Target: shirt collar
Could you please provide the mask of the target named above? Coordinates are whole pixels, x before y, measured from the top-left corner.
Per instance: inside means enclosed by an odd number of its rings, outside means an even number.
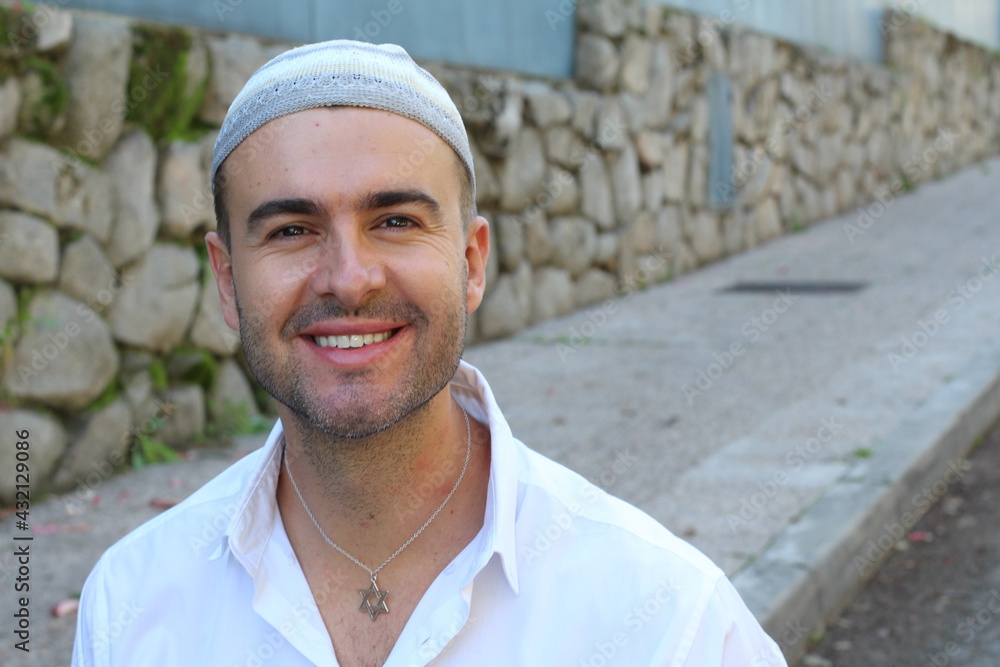
[[[494,554],[499,555],[507,582],[514,593],[518,593],[517,565],[515,541],[515,522],[518,491],[518,475],[516,459],[515,441],[509,427],[496,402],[492,391],[481,372],[463,360],[451,383],[452,395],[471,417],[489,427],[491,452],[490,477],[487,494],[487,502],[482,532],[486,539],[483,551],[487,556],[482,565]]]
[[[489,428],[491,439],[490,475],[484,523],[480,536],[484,541],[481,559],[469,576],[469,582],[495,554],[499,556],[506,579],[513,592],[518,593],[515,525],[518,479],[514,438],[488,384],[480,371],[463,360],[450,384],[452,395],[470,416]],[[283,426],[278,419],[262,448],[224,535],[233,554],[251,575],[255,577],[277,518],[276,492],[281,460]],[[218,557],[224,551],[221,547],[212,557]]]

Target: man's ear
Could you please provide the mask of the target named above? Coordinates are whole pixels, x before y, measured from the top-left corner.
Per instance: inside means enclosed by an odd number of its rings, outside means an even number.
[[[239,319],[236,305],[233,269],[230,253],[222,239],[216,232],[208,232],[205,239],[211,266],[216,279],[221,308],[226,324],[235,331],[239,331]]]
[[[466,234],[466,243],[465,256],[468,270],[467,279],[467,313],[471,313],[477,309],[481,303],[485,292],[485,282],[486,266],[490,251],[489,222],[481,216],[477,216],[471,223]]]

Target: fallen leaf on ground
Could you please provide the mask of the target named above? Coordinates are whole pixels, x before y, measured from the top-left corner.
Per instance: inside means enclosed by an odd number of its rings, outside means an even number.
[[[160,498],[155,498],[150,501],[150,506],[160,509],[168,509],[177,505],[180,501],[176,499]]]
[[[52,615],[57,618],[60,618],[77,612],[79,605],[79,599],[75,599],[74,598],[61,600],[55,604],[52,610]]]
[[[75,523],[67,525],[62,527],[62,532],[85,532],[91,528],[91,523],[80,522],[82,523]]]

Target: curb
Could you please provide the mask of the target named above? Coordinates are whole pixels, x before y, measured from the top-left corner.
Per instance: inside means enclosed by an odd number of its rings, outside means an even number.
[[[791,666],[807,651],[809,635],[846,606],[854,592],[876,572],[895,544],[964,472],[961,462],[977,441],[1000,417],[1000,345],[993,345],[916,408],[874,448],[873,457],[859,461],[851,471],[833,485],[807,511],[788,525],[753,563],[733,577],[733,583],[764,629],[777,641]]]

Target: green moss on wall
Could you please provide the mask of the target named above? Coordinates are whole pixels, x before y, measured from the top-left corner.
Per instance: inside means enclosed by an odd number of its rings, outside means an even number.
[[[4,79],[12,73],[12,64],[9,59],[15,58],[21,53],[21,49],[28,45],[31,40],[27,37],[31,34],[30,13],[23,7],[12,7],[0,6],[0,46],[0,80]]]
[[[129,105],[127,116],[128,120],[138,123],[158,142],[167,142],[180,138],[191,138],[201,132],[195,123],[195,118],[207,88],[208,76],[192,85],[188,80],[188,62],[192,46],[192,35],[184,28],[144,25],[133,27],[135,42],[128,89],[133,103]]]
[[[68,85],[54,63],[40,56],[34,55],[25,58],[17,64],[21,78],[23,101],[19,116],[19,123],[22,132],[26,135],[44,139],[61,114],[68,108],[70,97]]]
[[[26,3],[16,3],[11,7],[0,6],[0,83],[10,77],[21,78],[23,101],[19,119],[24,134],[44,138],[50,128],[69,104],[69,88],[53,61],[35,52],[38,28],[33,19],[34,8]]]

